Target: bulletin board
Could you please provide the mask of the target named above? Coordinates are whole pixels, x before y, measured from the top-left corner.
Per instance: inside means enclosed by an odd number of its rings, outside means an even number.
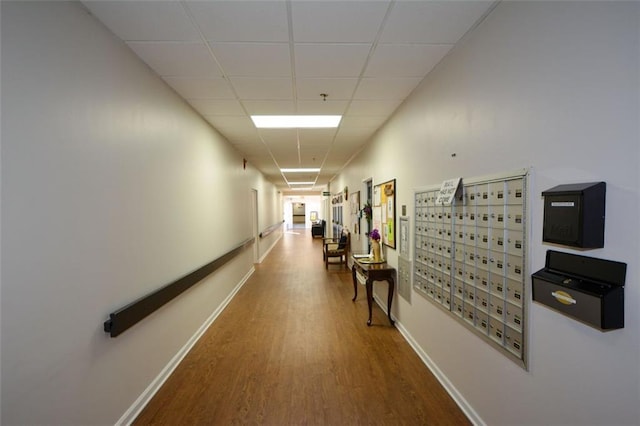
[[[382,243],[395,250],[396,246],[396,231],[395,227],[396,221],[396,179],[391,180],[374,186],[373,215],[373,228],[377,228],[380,232],[382,237]]]

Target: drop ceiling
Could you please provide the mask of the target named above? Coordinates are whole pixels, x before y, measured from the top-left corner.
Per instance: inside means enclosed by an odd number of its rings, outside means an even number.
[[[400,1],[319,1],[299,0],[277,1],[147,1],[84,1],[86,8],[127,45],[233,145],[247,160],[285,193],[300,185],[290,185],[286,182],[313,181],[315,185],[302,187],[317,193],[359,152],[377,130],[452,47],[492,9],[493,1],[428,0]],[[340,126],[336,129],[256,129],[249,115],[343,114]],[[282,174],[280,168],[320,168],[320,173]]]

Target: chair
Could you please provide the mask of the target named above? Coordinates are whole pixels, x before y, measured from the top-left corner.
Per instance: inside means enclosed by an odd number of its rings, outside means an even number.
[[[317,236],[324,238],[325,232],[326,222],[325,220],[321,220],[317,222],[313,224],[312,223],[311,232],[312,238],[314,238]]]
[[[340,237],[341,238],[325,238],[324,243],[323,258],[325,262],[325,267],[327,270],[329,264],[341,264],[343,263],[348,270],[348,258],[350,247],[350,233],[344,229]],[[339,258],[339,262],[329,262],[329,258]]]

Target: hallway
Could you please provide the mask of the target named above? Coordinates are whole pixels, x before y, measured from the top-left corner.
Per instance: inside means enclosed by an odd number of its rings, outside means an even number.
[[[350,272],[335,266],[325,270],[321,255],[322,240],[311,238],[309,230],[299,229],[285,232],[270,254],[211,326],[136,420],[136,424],[245,424],[296,425],[305,424],[346,425],[357,424],[422,425],[469,424],[468,420],[396,329],[390,326],[386,316],[378,306],[374,306],[373,326],[366,327],[367,307],[364,287],[360,287],[357,301],[352,303],[353,289]]]

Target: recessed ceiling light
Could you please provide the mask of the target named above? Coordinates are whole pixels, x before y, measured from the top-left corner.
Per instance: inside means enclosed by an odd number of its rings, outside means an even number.
[[[253,115],[251,118],[257,128],[334,128],[338,126],[341,120],[341,115]]]
[[[289,185],[314,185],[315,182],[311,181],[307,181],[309,182],[288,182]]]
[[[291,188],[291,190],[296,191],[310,191],[314,189],[312,187],[308,187],[307,189],[307,187],[303,188],[295,187],[296,188]]]
[[[303,172],[307,172],[311,173],[320,171],[320,168],[282,168],[280,169],[282,173],[290,173]]]

